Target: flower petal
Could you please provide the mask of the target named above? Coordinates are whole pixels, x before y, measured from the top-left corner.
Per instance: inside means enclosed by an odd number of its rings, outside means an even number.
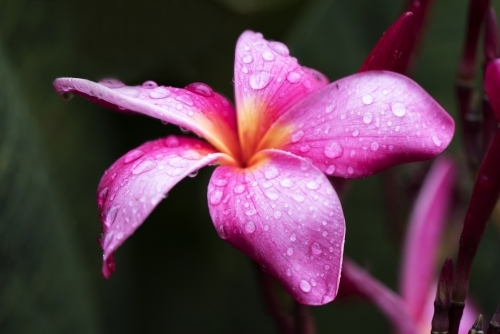
[[[430,96],[416,83],[407,77],[393,72],[377,71],[370,71],[353,75],[334,82],[318,92],[302,101],[279,119],[271,128],[262,141],[262,149],[271,147],[282,149],[312,160],[315,165],[329,175],[351,178],[357,178],[371,175],[394,165],[432,158],[443,151],[452,139],[454,128],[454,121],[435,100]]]
[[[494,112],[497,119],[500,120],[500,59],[496,59],[490,63],[487,67],[485,74],[485,90],[488,97],[492,106]]]
[[[328,303],[336,297],[338,287],[344,242],[345,226],[344,218],[338,197],[325,175],[307,161],[289,153],[277,150],[267,150],[261,153],[259,163],[247,169],[220,166],[214,171],[208,190],[208,196],[210,213],[216,229],[220,236],[232,245],[242,251],[261,265],[282,283],[287,291],[301,304],[318,305]]]
[[[109,278],[114,267],[112,260],[112,253],[138,228],[171,188],[186,176],[209,164],[213,164],[219,159],[224,158],[225,154],[218,153],[209,145],[197,139],[170,136],[166,138],[148,142],[129,152],[114,163],[105,173],[100,182],[98,189],[98,206],[103,227],[103,235],[100,242],[104,251],[103,260],[103,275]]]
[[[418,334],[416,322],[411,316],[405,301],[373,277],[367,272],[359,267],[348,259],[344,259],[342,274],[342,279],[348,280],[357,287],[362,294],[373,302],[378,307],[380,311],[386,315],[394,327],[396,333],[405,334]]]
[[[436,160],[423,185],[414,206],[407,230],[401,263],[400,284],[400,292],[402,297],[407,303],[415,319],[421,318],[428,299],[424,291],[429,291],[433,288],[431,300],[435,297],[435,276],[439,246],[445,225],[451,199],[455,173],[455,166],[451,159],[444,157]]]
[[[235,95],[238,117],[238,126],[240,139],[245,150],[248,150],[249,154],[253,153],[258,141],[276,119],[292,106],[302,99],[328,84],[328,78],[316,71],[299,65],[296,58],[290,56],[288,48],[283,44],[279,42],[265,40],[261,34],[246,30],[240,37],[237,43],[235,59]]]
[[[219,94],[213,92],[209,86],[201,83],[194,83],[189,85],[184,89],[160,86],[150,80],[139,86],[126,86],[121,82],[115,79],[105,79],[96,83],[85,79],[73,78],[59,78],[54,81],[54,88],[60,93],[74,93],[82,96],[102,106],[115,110],[127,110],[147,115],[186,128],[203,137],[222,152],[227,153],[232,153],[234,157],[239,157],[239,147],[237,139],[236,121],[234,109],[230,102]]]

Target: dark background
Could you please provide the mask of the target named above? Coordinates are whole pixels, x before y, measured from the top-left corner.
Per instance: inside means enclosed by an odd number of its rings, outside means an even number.
[[[206,202],[206,187],[212,168],[205,168],[194,178],[188,178],[175,187],[136,233],[116,253],[117,270],[109,282],[100,275],[101,251],[96,239],[100,232],[95,196],[98,182],[105,169],[126,152],[146,141],[180,131],[155,119],[109,112],[79,98],[66,103],[53,91],[51,83],[58,76],[71,76],[98,80],[112,75],[131,85],[153,80],[161,84],[182,87],[192,82],[204,82],[229,97],[233,96],[232,79],[234,48],[238,37],[246,28],[262,32],[266,38],[285,42],[302,64],[320,70],[333,80],[356,72],[382,33],[398,16],[404,7],[404,1],[280,0],[82,1],[0,0],[0,332],[5,333],[275,333],[275,327],[262,300],[253,265],[247,258],[220,240],[211,223]],[[342,202],[347,224],[345,254],[371,270],[372,274],[396,290],[401,233],[410,207],[409,199],[416,191],[426,164],[413,164],[393,170],[397,188],[406,194],[394,215],[399,225],[388,224],[381,176],[355,181]],[[412,76],[452,114],[456,115],[453,88],[465,27],[467,4],[465,0],[442,0],[436,2],[430,17],[426,36]],[[322,307],[311,308],[319,333],[388,333],[390,329],[384,317],[368,303],[342,298]],[[500,248],[497,229],[490,225],[475,263],[471,286],[478,305],[487,314],[492,314],[499,300]],[[448,151],[457,158],[461,171],[453,220],[460,224],[470,191],[471,179],[464,166],[459,134]],[[450,242],[442,257],[456,253],[456,243]],[[460,228],[452,225],[449,236],[456,236]],[[284,295],[285,305],[291,301]]]

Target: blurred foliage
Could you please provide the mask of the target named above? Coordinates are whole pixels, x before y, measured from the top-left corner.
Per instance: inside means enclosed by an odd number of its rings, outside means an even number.
[[[116,253],[117,271],[108,282],[100,276],[100,250],[95,240],[100,231],[95,200],[95,189],[104,170],[128,150],[146,141],[179,131],[154,119],[111,113],[78,98],[66,103],[52,90],[51,81],[58,76],[75,76],[94,80],[113,75],[132,85],[151,79],[163,84],[182,87],[194,81],[204,82],[231,98],[234,47],[239,34],[246,29],[260,31],[267,38],[286,42],[302,64],[322,71],[332,80],[355,72],[383,32],[397,17],[404,6],[403,1],[388,0],[347,2],[338,0],[284,1],[246,0],[171,0],[138,3],[113,0],[65,1],[3,0],[0,4],[0,240],[0,333],[37,332],[60,333],[67,332],[104,333],[166,332],[179,333],[273,333],[276,329],[262,302],[252,265],[247,258],[221,241],[213,229],[206,203],[206,186],[212,170],[205,168],[195,179],[186,179],[169,194],[138,231]],[[392,237],[381,195],[383,184],[380,176],[354,182],[343,204],[347,223],[346,254],[369,268],[376,277],[395,289],[398,269],[398,242]],[[467,5],[465,0],[449,1],[435,3],[418,61],[415,65],[414,78],[454,115],[453,84],[462,43]],[[341,300],[313,309],[319,333],[388,332],[389,328],[384,318],[369,304]],[[471,282],[474,294],[482,310],[493,312],[500,297],[494,278],[500,275],[500,244],[496,233],[490,230],[479,252]],[[400,186],[414,194],[422,164],[397,168],[395,172]],[[407,217],[408,201],[399,209],[401,218]],[[459,157],[460,141],[455,139],[454,150]],[[465,183],[465,205],[470,184]]]

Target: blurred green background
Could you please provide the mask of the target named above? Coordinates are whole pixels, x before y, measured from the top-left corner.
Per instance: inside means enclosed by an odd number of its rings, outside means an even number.
[[[0,333],[275,333],[275,326],[263,302],[252,263],[244,256],[219,239],[211,223],[206,202],[206,186],[212,170],[206,167],[194,178],[188,178],[174,188],[138,231],[116,253],[117,270],[109,281],[100,275],[101,251],[96,241],[100,232],[95,193],[101,175],[117,158],[143,142],[179,132],[173,125],[165,126],[158,120],[106,111],[80,98],[65,103],[52,89],[51,81],[60,76],[73,76],[96,80],[112,76],[132,85],[152,80],[165,85],[183,87],[192,82],[204,82],[229,97],[233,97],[232,78],[234,47],[239,34],[247,28],[262,32],[266,38],[285,42],[302,64],[320,70],[333,80],[356,72],[380,36],[405,8],[402,0],[357,1],[325,0],[169,0],[148,2],[98,1],[0,0]],[[383,182],[380,176],[354,181],[343,203],[347,223],[346,254],[371,270],[372,274],[395,290],[397,285],[401,225],[388,224],[382,193]],[[465,0],[443,0],[435,2],[413,77],[451,113],[455,114],[453,87],[463,37],[467,5]],[[388,333],[390,328],[383,316],[368,303],[352,300],[337,300],[325,306],[311,308],[319,333]],[[475,263],[471,286],[479,306],[487,314],[492,314],[500,297],[498,278],[500,274],[500,244],[497,231],[490,226]],[[425,165],[410,165],[394,170],[399,189],[412,194]],[[462,195],[457,196],[455,221],[461,222],[472,182],[462,166]],[[403,201],[395,214],[397,224],[406,222],[410,201]],[[455,138],[451,152],[461,161],[460,138]],[[444,254],[452,256],[456,244]]]

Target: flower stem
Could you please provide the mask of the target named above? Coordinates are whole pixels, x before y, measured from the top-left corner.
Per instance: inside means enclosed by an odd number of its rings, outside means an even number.
[[[448,333],[449,323],[449,314],[451,295],[453,284],[453,266],[451,258],[447,258],[444,263],[441,271],[437,288],[436,297],[434,303],[434,312],[432,320],[432,334],[443,334]]]
[[[294,317],[295,315],[295,334],[314,334],[315,332],[314,321],[313,317],[309,314],[308,310],[308,306],[295,302]]]
[[[497,310],[493,316],[489,324],[489,326],[486,334],[500,334],[500,304]]]

